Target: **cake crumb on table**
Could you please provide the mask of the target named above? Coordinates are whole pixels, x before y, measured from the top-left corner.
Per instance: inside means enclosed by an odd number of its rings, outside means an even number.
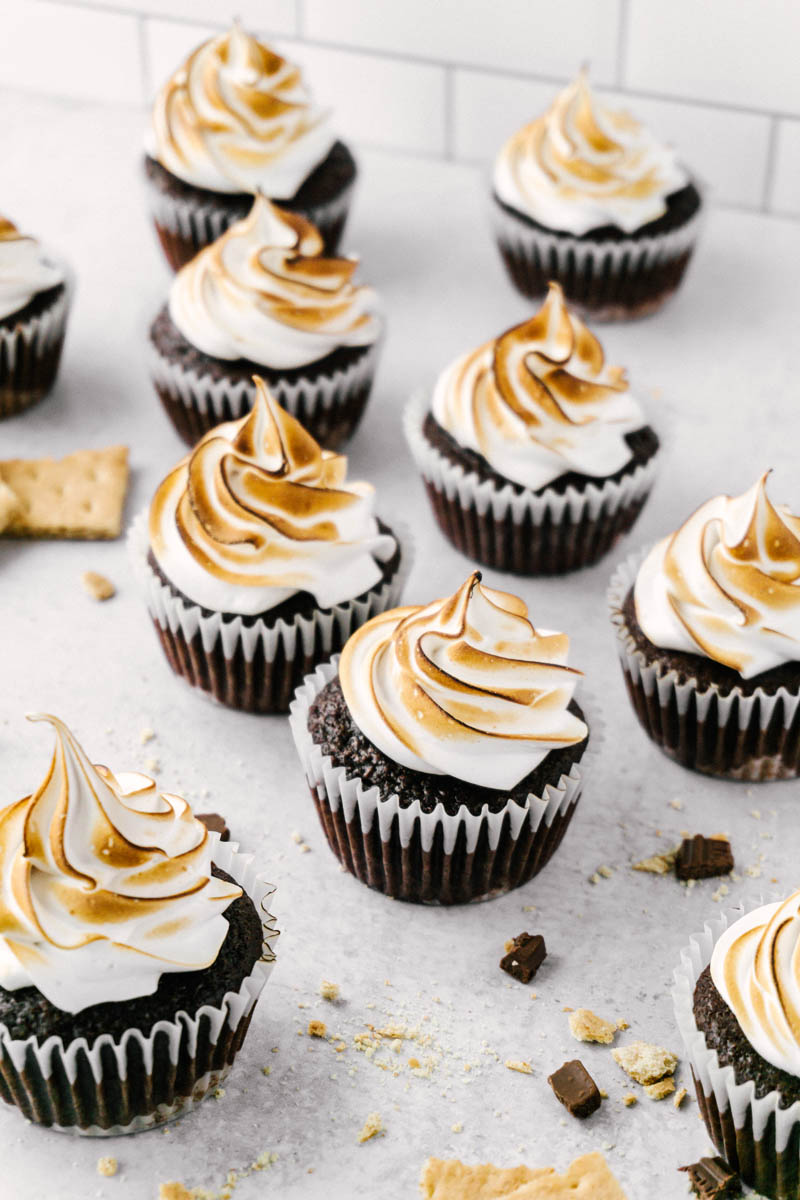
[[[116,593],[116,589],[113,583],[106,577],[99,573],[92,571],[85,571],[81,576],[81,582],[84,589],[92,598],[98,601],[104,601],[113,597]]]
[[[603,1044],[612,1044],[618,1028],[613,1024],[594,1014],[590,1009],[580,1008],[569,1014],[568,1020],[570,1031],[575,1039],[582,1042],[593,1042]]]
[[[97,1166],[97,1173],[102,1176],[107,1177],[112,1177],[117,1173],[118,1167],[118,1163],[116,1158],[112,1156],[105,1156],[98,1159]]]
[[[380,1134],[385,1132],[381,1116],[378,1112],[374,1112],[368,1115],[358,1136],[358,1142],[362,1144]]]

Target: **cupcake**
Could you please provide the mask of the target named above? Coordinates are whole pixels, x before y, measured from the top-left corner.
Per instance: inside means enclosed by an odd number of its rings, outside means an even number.
[[[564,573],[596,562],[635,522],[653,485],[659,441],[627,383],[624,369],[606,364],[600,343],[573,312],[568,311],[560,285],[552,283],[544,306],[534,317],[455,361],[438,377],[431,402],[422,393],[413,399],[405,414],[406,435],[443,534],[465,555],[492,568],[529,575]]]
[[[348,147],[335,136],[327,113],[314,104],[298,68],[234,23],[230,31],[213,37],[199,46],[168,80],[156,98],[146,142],[145,171],[153,220],[165,255],[172,269],[178,269],[234,223],[246,216],[258,191],[316,224],[329,252],[335,252],[346,220],[357,168]]]
[[[294,690],[312,668],[340,649],[352,631],[395,601],[401,585],[399,540],[373,514],[374,491],[370,484],[347,481],[347,458],[322,448],[272,397],[262,379],[256,378],[256,399],[252,412],[238,421],[223,424],[208,433],[159,485],[148,512],[136,520],[130,534],[131,555],[158,636],[172,670],[201,692],[229,706],[258,713],[287,712]]]
[[[716,916],[683,952],[681,966],[675,971],[674,1008],[694,1077],[699,1107],[709,1135],[727,1162],[759,1195],[776,1200],[800,1200],[800,972],[797,965],[800,946],[800,891],[782,902],[766,904],[743,916],[741,910]]]
[[[602,107],[591,93],[585,72],[558,96],[549,111],[513,135],[502,148],[494,166],[492,208],[496,240],[511,280],[522,294],[534,298],[544,294],[551,279],[560,282],[569,301],[597,319],[622,319],[641,316],[656,310],[677,290],[692,254],[699,227],[701,195],[695,182],[671,148],[657,141],[649,131],[626,112]]]
[[[278,935],[264,902],[273,890],[254,869],[251,858],[207,831],[180,796],[158,792],[153,781],[137,773],[115,775],[106,767],[92,765],[66,726],[54,716],[32,716],[53,725],[56,741],[52,762],[41,786],[33,793],[0,811],[0,1096],[32,1122],[93,1136],[137,1132],[180,1115],[214,1089],[227,1073],[241,1045],[274,959],[271,944]]]
[[[382,326],[375,291],[352,282],[357,259],[322,257],[323,243],[318,231],[302,217],[281,211],[259,194],[246,218],[236,223],[176,274],[167,301],[150,329],[151,375],[164,408],[181,437],[190,445],[220,422],[241,418],[252,408],[256,393],[252,374],[261,375],[276,399],[303,424],[316,440],[333,450],[353,433],[362,415],[372,386]]]
[[[418,902],[453,904],[494,897],[526,883],[545,865],[563,838],[581,793],[589,731],[573,695],[582,674],[567,665],[569,643],[566,635],[535,630],[522,599],[484,586],[477,571],[452,596],[426,605],[396,608],[372,619],[349,638],[340,657],[323,665],[299,688],[291,709],[290,725],[312,796],[331,849],[349,873],[390,897]]]
[[[800,766],[800,518],[769,502],[765,474],[741,497],[718,496],[704,503],[677,531],[656,544],[642,560],[641,554],[620,565],[611,582],[609,600],[626,686],[639,721],[652,740],[671,757],[683,765],[711,775],[753,782],[797,777]]]
[[[33,237],[21,234],[11,222],[0,216],[0,417],[10,416],[23,410],[46,396],[54,384],[65,337],[69,300],[66,268],[54,260]]]

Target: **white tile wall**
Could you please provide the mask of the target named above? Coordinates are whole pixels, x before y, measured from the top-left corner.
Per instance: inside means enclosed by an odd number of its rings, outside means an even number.
[[[317,96],[335,109],[339,131],[353,141],[470,161],[489,161],[507,133],[545,108],[560,83],[573,76],[579,63],[590,61],[595,84],[623,102],[675,145],[708,183],[717,201],[800,217],[800,70],[796,67],[800,33],[800,0],[557,0],[319,0],[230,0],[230,8],[302,65]],[[200,41],[226,24],[230,10],[219,0],[0,0],[4,25],[0,53],[0,85],[133,105],[144,103],[175,65]]]

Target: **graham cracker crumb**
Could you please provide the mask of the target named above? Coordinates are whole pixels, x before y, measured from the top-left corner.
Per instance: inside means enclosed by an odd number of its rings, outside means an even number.
[[[670,807],[678,811],[682,810],[684,806],[683,801],[677,798],[675,798],[669,801]]]
[[[304,842],[299,845],[299,849],[301,853],[306,853],[310,852],[311,848],[309,844]]]
[[[463,1132],[463,1123],[459,1122],[455,1122],[451,1127],[451,1131],[457,1134]]]
[[[644,1086],[644,1090],[649,1097],[654,1100],[661,1100],[675,1091],[675,1081],[670,1077]]]
[[[674,1073],[677,1066],[677,1057],[667,1050],[652,1044],[637,1041],[627,1046],[611,1050],[613,1058],[624,1071],[637,1082],[643,1085],[653,1084]]]
[[[381,1116],[378,1112],[374,1112],[368,1115],[358,1136],[358,1142],[362,1144],[380,1134],[385,1132]]]
[[[115,586],[108,578],[99,573],[92,571],[85,571],[81,577],[81,583],[87,593],[94,599],[100,602],[110,599],[116,594]]]
[[[617,1022],[616,1027],[618,1031],[624,1031],[631,1027],[626,1020],[622,1019]]]
[[[630,1107],[634,1105],[638,1102],[638,1097],[634,1094],[629,1092],[622,1096],[622,1102],[626,1107]]]
[[[687,1089],[683,1087],[676,1092],[673,1102],[675,1108],[679,1109],[688,1095]]]
[[[312,1020],[308,1023],[308,1027],[307,1031],[309,1036],[317,1038],[324,1038],[327,1033],[327,1028],[324,1022],[317,1020]]]
[[[261,1069],[262,1074],[265,1076],[269,1076],[271,1073],[271,1068],[268,1066],[263,1066]]]
[[[632,869],[637,871],[646,872],[664,875],[670,873],[674,868],[675,861],[679,847],[675,847],[673,850],[663,853],[657,853],[632,864]]]
[[[141,730],[140,735],[140,741],[143,746],[155,738],[156,734],[152,728],[146,727]]]
[[[504,1064],[507,1069],[520,1073],[528,1075],[533,1075],[533,1070],[531,1066],[527,1061],[519,1060],[515,1060],[507,1059]]]
[[[290,835],[292,841],[299,845],[303,842],[303,837],[298,830],[293,830]]]
[[[613,869],[606,865],[602,865],[597,868],[597,874],[606,879],[612,878],[613,874]]]
[[[102,1176],[107,1177],[112,1177],[117,1173],[118,1167],[118,1163],[116,1158],[112,1156],[106,1156],[98,1159],[97,1166],[97,1173]]]
[[[320,984],[319,993],[322,998],[330,1002],[334,1002],[338,1000],[340,996],[340,989],[339,985],[333,982],[323,979]]]
[[[616,1034],[616,1027],[611,1023],[598,1016],[588,1009],[580,1008],[569,1015],[568,1020],[571,1034],[577,1040],[583,1042],[592,1042],[604,1044],[611,1044]]]

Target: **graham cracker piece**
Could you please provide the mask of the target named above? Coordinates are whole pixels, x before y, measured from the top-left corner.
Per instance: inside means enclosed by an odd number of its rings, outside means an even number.
[[[659,1081],[644,1086],[644,1090],[650,1099],[657,1100],[662,1100],[675,1091],[675,1083],[673,1078],[668,1077]]]
[[[13,459],[0,461],[0,481],[16,495],[20,506],[3,531],[5,535],[25,537],[92,539],[112,539],[120,536],[124,503],[128,480],[128,447],[119,445],[100,450],[80,450],[61,459]]]
[[[358,1142],[362,1144],[376,1136],[384,1132],[384,1128],[381,1116],[376,1111],[368,1115],[358,1136]]]
[[[612,1044],[618,1028],[613,1024],[598,1016],[588,1009],[580,1008],[569,1014],[568,1020],[570,1031],[575,1039],[584,1042],[593,1042],[603,1044]]]
[[[576,1159],[561,1176],[552,1168],[535,1169],[524,1166],[502,1169],[489,1164],[466,1165],[457,1160],[428,1159],[423,1168],[420,1181],[420,1191],[424,1200],[530,1200],[626,1200],[625,1194],[600,1153],[594,1152]]]
[[[612,1051],[612,1055],[616,1061],[629,1076],[642,1085],[654,1084],[673,1074],[677,1066],[677,1057],[666,1049],[644,1042],[638,1041]]]
[[[87,593],[94,599],[98,601],[104,601],[113,597],[116,593],[115,586],[108,578],[97,572],[87,571],[81,575],[81,583]]]
[[[13,490],[5,483],[0,478],[0,532],[4,531],[9,525],[14,518],[18,516],[21,510],[21,504],[19,498]]]

